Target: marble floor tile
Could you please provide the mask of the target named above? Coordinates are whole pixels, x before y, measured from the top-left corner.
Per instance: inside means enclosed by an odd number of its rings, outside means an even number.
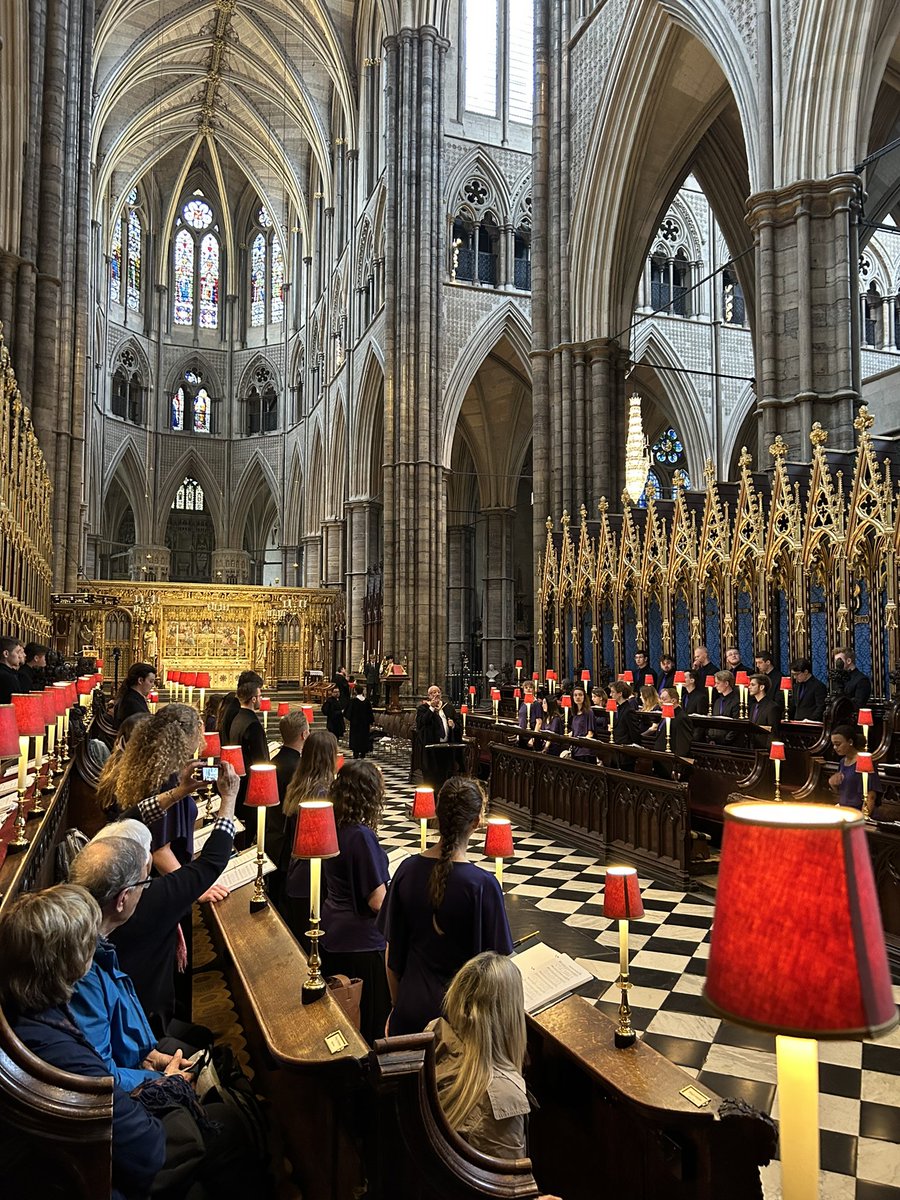
[[[569,915],[573,914],[580,906],[580,902],[563,900],[548,897],[538,901],[536,907],[543,911],[561,913]]]
[[[862,1180],[900,1188],[900,1145],[879,1139],[861,1138],[858,1143],[857,1156],[857,1177]]]
[[[720,1024],[718,1018],[696,1016],[663,1011],[657,1012],[648,1026],[647,1031],[686,1039],[712,1041]]]
[[[574,879],[577,873],[573,871],[568,871],[557,868],[540,870],[539,877],[542,881],[556,881],[562,884]]]
[[[701,995],[705,984],[705,976],[685,974],[681,976],[672,991],[696,995]]]
[[[516,895],[528,896],[535,898],[545,898],[553,893],[555,889],[550,886],[544,886],[523,883],[518,885],[511,889],[511,894]]]
[[[900,1077],[869,1070],[863,1073],[861,1098],[866,1101],[894,1105],[900,1105]]]
[[[645,902],[648,900],[659,900],[672,901],[676,903],[683,902],[686,894],[680,891],[671,891],[650,887],[643,891],[642,897]]]
[[[646,967],[666,971],[672,971],[682,973],[690,960],[690,956],[655,953],[651,951],[640,950],[632,959],[632,965],[638,967]]]
[[[829,1041],[821,1040],[818,1045],[820,1063],[839,1065],[859,1068],[862,1060],[862,1042]]]
[[[853,1177],[820,1170],[818,1195],[820,1200],[855,1200],[856,1181]],[[783,1200],[783,1193],[781,1185],[781,1163],[776,1160],[759,1169],[763,1187],[764,1200]]]
[[[857,1136],[859,1130],[861,1105],[860,1101],[845,1097],[819,1094],[819,1129]],[[780,1114],[778,1091],[770,1115],[778,1121]]]
[[[774,1054],[727,1045],[715,1044],[711,1047],[705,1066],[706,1070],[724,1075],[729,1075],[774,1084],[776,1083],[776,1067]]]
[[[587,970],[596,978],[600,980],[607,981],[615,980],[618,976],[619,970],[617,962],[607,962],[599,959],[583,958],[577,958],[575,961],[582,967]]]
[[[697,943],[701,942],[707,932],[703,929],[689,926],[681,926],[667,922],[666,921],[663,933],[666,938],[681,941]]]
[[[575,928],[584,928],[596,930],[605,930],[610,926],[610,922],[608,918],[581,913],[574,913],[565,918],[565,924]]]
[[[633,986],[628,993],[629,1004],[633,1007],[658,1010],[669,994],[667,991],[647,987]],[[618,1003],[622,992],[614,985],[600,998],[606,1001]]]
[[[572,878],[566,883],[565,887],[567,891],[576,891],[587,896],[600,896],[601,894],[598,890],[597,884],[587,881],[580,880],[576,878]]]
[[[618,931],[612,927],[594,939],[597,944],[612,947],[618,949],[619,943]],[[650,939],[650,935],[646,935],[631,933],[629,940],[629,944],[632,951],[636,949],[640,950],[646,943]]]

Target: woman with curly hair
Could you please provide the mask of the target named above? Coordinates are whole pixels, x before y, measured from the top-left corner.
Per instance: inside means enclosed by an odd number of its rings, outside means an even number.
[[[308,927],[310,891],[309,864],[307,860],[291,858],[299,806],[302,800],[327,798],[337,769],[338,744],[334,734],[321,730],[310,734],[304,742],[300,760],[294,775],[287,788],[282,808],[285,819],[282,858],[278,865],[287,875],[282,904],[279,909],[298,941],[308,950],[308,939],[304,936]]]
[[[96,797],[100,808],[108,820],[116,820],[120,814],[117,792],[122,761],[127,744],[138,726],[151,717],[149,713],[135,713],[125,719],[120,726],[114,742],[112,751],[103,766],[96,789]]]
[[[322,912],[323,936],[323,962],[327,975],[342,974],[363,980],[361,1000],[361,1033],[370,1043],[383,1035],[386,1019],[391,1007],[384,962],[385,938],[376,925],[376,917],[384,901],[389,875],[388,858],[376,835],[384,800],[384,781],[380,768],[368,760],[354,760],[346,763],[333,781],[328,797],[334,805],[340,854],[323,863],[326,894]]]
[[[467,861],[468,841],[481,824],[486,798],[482,785],[474,777],[454,776],[444,784],[438,796],[437,817],[440,839],[436,845],[403,861],[398,867],[378,917],[378,928],[385,934],[388,984],[394,1006],[388,1022],[389,1035],[421,1032],[427,1023],[440,1015],[445,991],[459,968],[473,956],[490,949],[508,955],[513,947],[502,891],[494,875]]]

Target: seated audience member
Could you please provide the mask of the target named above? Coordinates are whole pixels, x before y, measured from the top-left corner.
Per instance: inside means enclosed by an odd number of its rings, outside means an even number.
[[[81,888],[65,883],[40,892],[23,892],[13,899],[0,922],[0,1002],[16,1036],[35,1054],[50,1065],[73,1074],[95,1078],[107,1077],[111,1070],[75,1022],[69,1004],[74,986],[90,970],[100,928],[101,914],[96,901]],[[129,1095],[130,1085],[115,1081],[112,1100],[112,1196],[120,1200],[147,1196],[166,1159],[166,1134],[161,1120],[151,1114],[139,1100]]]
[[[518,710],[518,728],[523,731],[518,738],[518,746],[526,748],[535,746],[534,739],[527,736],[527,731],[533,731],[540,727],[543,714],[541,702],[537,700],[534,693],[533,684],[526,684],[524,688],[524,694]]]
[[[272,760],[276,770],[280,806],[269,812],[266,823],[265,838],[265,851],[276,867],[276,871],[269,875],[267,883],[268,894],[277,908],[286,880],[286,867],[290,854],[290,847],[284,847],[286,818],[283,809],[284,800],[289,786],[300,764],[303,747],[309,732],[308,720],[300,709],[293,709],[279,719],[279,731],[282,741]]]
[[[370,750],[372,732],[375,722],[373,707],[367,697],[365,683],[355,683],[348,714],[348,746],[355,759],[364,759]],[[452,730],[452,720],[450,726]]]
[[[50,650],[47,646],[32,642],[25,645],[24,650],[24,661],[19,668],[20,679],[23,684],[23,691],[43,690],[46,680],[47,655]]]
[[[699,715],[707,715],[709,707],[709,697],[705,682],[705,676],[703,671],[692,668],[685,671],[685,682],[682,690],[681,703],[686,716]]]
[[[730,671],[718,671],[715,676],[715,693],[710,715],[735,719],[740,718],[740,695],[734,687],[734,678]],[[712,743],[722,745],[733,744],[735,740],[735,734],[732,730],[716,729],[711,729],[708,736]]]
[[[595,739],[596,733],[594,715],[588,702],[583,684],[576,684],[572,692],[572,704],[570,724],[571,737],[588,738]],[[570,756],[575,760],[590,762],[596,762],[596,756],[583,746],[573,746]]]
[[[674,713],[669,726],[669,752],[683,758],[689,758],[691,754],[691,745],[694,738],[694,727],[691,718],[686,715],[679,701],[677,689],[673,686],[663,689],[660,695],[661,706],[668,704],[673,705]],[[665,751],[667,738],[666,720],[661,718],[655,735],[653,750]]]
[[[700,673],[702,682],[705,682],[706,677],[713,676],[717,673],[718,669],[717,665],[710,659],[708,648],[702,645],[696,648],[693,655],[692,664],[693,669]]]
[[[220,733],[221,745],[236,744],[231,736],[231,723],[240,710],[241,703],[236,690],[223,696],[217,715],[217,728]],[[240,688],[243,684],[252,683],[261,689],[264,682],[263,678],[256,672],[252,670],[246,670],[239,675],[236,686]]]
[[[795,658],[791,664],[791,673],[793,684],[789,707],[790,720],[818,722],[823,721],[827,697],[827,686],[812,675],[812,662],[807,658]]]
[[[854,651],[849,648],[840,648],[835,651],[834,664],[836,669],[842,670],[846,673],[842,687],[842,694],[848,697],[856,710],[867,705],[870,699],[872,690],[871,680],[860,671],[856,665]]]
[[[149,714],[149,706],[147,698],[156,685],[156,671],[152,665],[144,663],[136,663],[129,670],[114,698],[112,720],[117,729],[127,717],[137,713]]]
[[[340,855],[324,861],[323,869],[326,897],[322,907],[323,940],[323,967],[327,975],[342,974],[363,980],[361,1000],[361,1033],[371,1043],[384,1035],[385,1023],[391,1007],[384,960],[385,938],[375,922],[384,900],[389,879],[388,858],[376,835],[384,801],[384,780],[380,769],[374,762],[353,760],[346,763],[333,781],[329,795],[334,805]]]
[[[324,730],[317,730],[309,734],[304,743],[299,764],[286,792],[282,807],[284,819],[284,831],[281,857],[277,864],[285,874],[286,879],[283,898],[274,900],[297,940],[307,948],[306,932],[309,927],[310,882],[308,860],[291,858],[299,806],[302,800],[327,798],[336,773],[338,746],[335,736]]]
[[[760,726],[771,730],[778,725],[781,715],[781,707],[777,700],[773,699],[770,694],[770,677],[765,674],[755,673],[749,677],[748,688],[747,715],[749,720]]]
[[[861,810],[865,816],[869,816],[874,806],[875,794],[879,789],[879,782],[874,772],[869,774],[868,783],[868,803],[864,809],[863,802],[863,789],[862,774],[856,771],[858,752],[864,748],[864,741],[856,726],[844,725],[834,729],[830,738],[832,746],[839,758],[838,770],[828,778],[829,786],[838,792],[838,804]]]
[[[656,688],[657,678],[657,673],[650,664],[646,649],[640,648],[635,651],[634,662],[632,667],[633,677],[633,686],[636,690],[646,683],[648,677],[652,677],[652,686]]]
[[[675,660],[671,654],[665,652],[660,655],[659,664],[660,668],[657,680],[657,690],[661,693],[663,688],[674,686],[674,679],[676,672]]]
[[[116,926],[109,934],[109,939],[116,949],[121,967],[132,978],[137,996],[157,1036],[179,1036],[180,1032],[172,1028],[175,1005],[174,975],[179,948],[179,924],[190,916],[191,907],[219,878],[227,866],[234,843],[234,812],[239,780],[230,764],[222,763],[217,786],[221,800],[217,817],[199,855],[176,871],[152,878],[139,904],[127,922]],[[69,881],[83,885],[101,904],[109,890],[108,861],[82,850],[73,863]],[[110,824],[93,839],[91,846],[101,840],[124,838],[137,842],[149,858],[151,841],[149,829],[140,822],[129,820]]]
[[[265,731],[258,715],[261,701],[261,684],[249,680],[240,684],[237,691],[239,709],[229,723],[229,742],[221,744],[240,745],[246,774],[241,779],[237,805],[237,815],[246,825],[248,816],[244,804],[249,778],[249,768],[253,765],[269,762],[268,744]]]
[[[781,677],[779,669],[775,664],[771,651],[765,649],[757,651],[754,661],[755,665],[755,673],[767,675],[770,682],[768,697],[774,700],[778,695]]]
[[[0,640],[0,704],[10,704],[12,695],[26,692],[28,689],[20,672],[25,657],[24,646],[17,638],[3,636]]]
[[[393,1008],[387,1028],[390,1035],[418,1032],[440,1014],[445,992],[458,969],[473,956],[489,949],[508,955],[513,947],[501,889],[494,876],[469,862],[467,856],[468,841],[481,825],[486,799],[481,783],[469,777],[456,776],[444,783],[437,800],[437,820],[440,836],[437,844],[404,860],[397,869],[378,917],[378,925],[387,940],[386,959]]]
[[[116,789],[125,748],[132,735],[140,724],[151,717],[149,712],[136,713],[125,719],[119,727],[112,749],[103,765],[96,791],[96,796],[99,807],[106,815],[107,820],[114,820],[118,817],[119,811]]]
[[[339,740],[345,735],[346,723],[340,689],[336,684],[331,684],[330,691],[328,695],[321,705],[321,711],[326,719],[326,729]]]
[[[565,731],[564,726],[564,719],[557,700],[553,697],[544,697],[541,703],[544,715],[538,720],[538,730],[563,735]],[[559,757],[564,748],[562,743],[552,742],[548,739],[536,739],[534,741],[535,748],[542,742],[541,748],[543,752]]]

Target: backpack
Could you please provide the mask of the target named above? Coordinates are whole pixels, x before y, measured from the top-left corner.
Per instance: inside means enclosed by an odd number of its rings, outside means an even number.
[[[78,829],[73,827],[67,830],[64,836],[57,846],[55,862],[55,878],[57,882],[67,882],[73,861],[84,847],[88,845],[89,841],[88,837]]]

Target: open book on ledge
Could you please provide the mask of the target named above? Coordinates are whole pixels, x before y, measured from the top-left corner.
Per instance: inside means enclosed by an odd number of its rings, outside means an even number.
[[[557,1002],[591,979],[591,974],[565,953],[559,952],[542,942],[538,942],[512,955],[512,960],[519,969],[523,977],[525,1009],[529,1014],[533,1014]]]
[[[216,882],[232,892],[256,879],[257,871],[256,847],[252,846],[232,857],[226,869]],[[268,856],[264,854],[263,865],[263,874],[266,875],[275,870],[276,866]]]

